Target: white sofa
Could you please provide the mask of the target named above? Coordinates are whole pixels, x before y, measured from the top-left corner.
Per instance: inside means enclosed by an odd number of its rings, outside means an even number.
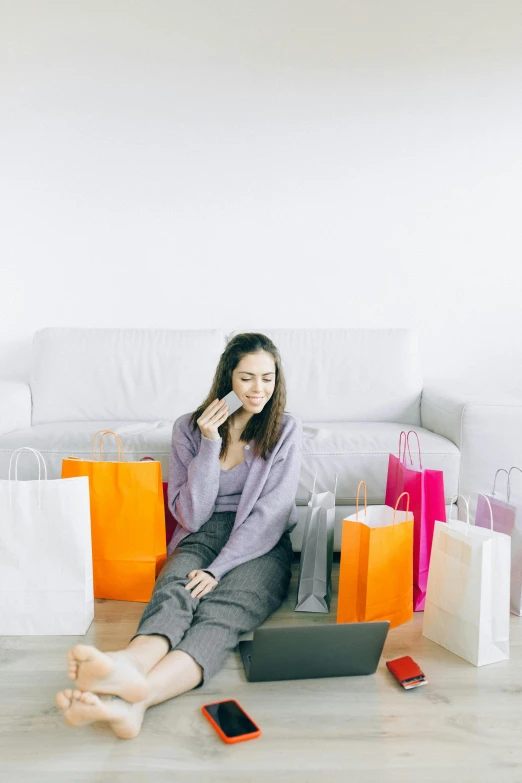
[[[443,470],[447,504],[457,491],[466,494],[490,489],[496,468],[522,462],[522,401],[499,395],[489,400],[423,385],[416,336],[411,330],[325,329],[261,329],[280,349],[287,385],[287,410],[300,417],[304,425],[302,471],[296,499],[301,520],[292,535],[294,549],[300,549],[308,489],[312,486],[315,472],[319,490],[332,488],[337,472],[336,549],[340,546],[341,519],[354,512],[354,495],[359,479],[367,480],[369,504],[383,504],[389,451],[397,451],[400,430],[414,428],[420,435],[424,466]],[[100,428],[112,429],[121,436],[129,461],[148,455],[161,460],[165,481],[167,477],[172,423],[181,414],[196,408],[206,396],[219,358],[231,336],[217,330],[80,329],[50,328],[35,333],[29,383],[0,381],[0,478],[7,478],[9,460],[13,450],[26,444],[43,452],[51,479],[60,475],[62,457],[90,455],[92,434]],[[28,458],[20,461],[19,479],[35,478],[35,464]],[[116,458],[114,444],[105,439],[105,458]]]

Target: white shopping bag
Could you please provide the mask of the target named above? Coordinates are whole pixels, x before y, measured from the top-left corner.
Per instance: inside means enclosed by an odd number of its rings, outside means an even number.
[[[8,480],[0,480],[0,635],[84,635],[94,618],[94,606],[89,488],[88,477],[47,480],[47,470],[42,455],[34,449],[24,447],[12,453]],[[34,452],[38,460],[38,480],[17,481],[17,465],[20,453]],[[12,474],[15,454],[14,481]],[[42,481],[41,467],[45,476]]]
[[[436,522],[433,542],[424,616],[423,635],[450,651],[477,666],[509,659],[510,560],[511,539],[507,535],[493,531],[493,516],[491,511],[490,530],[469,525],[469,504],[465,499],[467,510],[467,523],[449,519],[447,523]]]

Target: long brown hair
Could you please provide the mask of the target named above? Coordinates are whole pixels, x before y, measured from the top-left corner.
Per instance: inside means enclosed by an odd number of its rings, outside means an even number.
[[[275,363],[275,384],[274,391],[270,399],[259,414],[254,414],[248,422],[243,432],[240,440],[245,442],[254,441],[254,453],[265,459],[278,442],[286,401],[286,385],[279,351],[268,337],[260,333],[244,333],[235,336],[230,340],[220,358],[209,393],[206,398],[190,418],[194,430],[198,428],[197,421],[203,412],[214,400],[223,398],[232,388],[232,373],[245,355],[265,351],[271,354]],[[220,457],[226,454],[230,441],[229,425],[230,417],[218,428],[222,441]]]

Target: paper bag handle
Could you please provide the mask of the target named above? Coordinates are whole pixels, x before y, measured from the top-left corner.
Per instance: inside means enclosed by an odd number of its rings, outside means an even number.
[[[406,447],[408,447],[408,451],[410,459],[410,463],[412,463],[411,453],[409,445],[406,431],[402,430],[400,434],[399,441],[399,459],[404,465],[406,457]],[[402,441],[403,435],[405,439],[404,444],[404,453],[401,457]]]
[[[411,452],[409,444],[409,440],[410,434],[414,434],[417,439],[418,446],[419,464],[421,470],[423,469],[421,452],[420,441],[418,434],[415,430],[410,430],[407,434],[406,438],[408,446],[408,449],[410,457],[410,463],[413,464],[413,460],[411,458]]]
[[[96,438],[101,432],[100,441],[100,462],[103,458],[102,444],[103,440],[106,434],[111,434],[116,438],[118,447],[118,462],[122,461],[121,457],[125,458],[125,456],[122,442],[120,438],[114,431],[106,430],[103,429],[96,432],[93,437],[92,444],[91,457],[92,455],[92,461],[94,461],[94,451]]]
[[[394,510],[394,514],[392,524],[393,526],[395,523],[396,513],[398,509],[398,505],[400,501],[403,496],[407,496],[406,518],[406,522],[408,518],[409,510],[410,494],[407,492],[403,492],[397,499]]]
[[[358,522],[359,500],[359,494],[361,485],[364,485],[364,495],[365,517],[367,514],[367,487],[366,483],[363,479],[358,485],[356,495],[356,522]]]
[[[12,508],[11,478],[12,462],[15,455],[17,455],[15,463],[15,475],[14,480],[18,482],[17,474],[18,460],[22,452],[30,451],[37,457],[38,465],[38,503],[41,508],[41,466],[43,463],[45,482],[48,478],[46,464],[42,454],[38,450],[25,446],[26,447],[21,447],[13,452],[10,459],[8,477],[9,481],[8,485],[9,493],[9,508]]]
[[[467,536],[470,523],[469,510],[469,497],[467,500],[462,494],[458,493],[452,497],[450,506],[450,510],[447,522],[448,526],[450,526],[452,507],[455,499],[459,498],[459,497],[463,499],[466,505],[467,515],[467,521],[466,536]]]
[[[507,499],[508,503],[509,502],[511,493],[511,471],[513,470],[517,470],[522,473],[522,469],[517,466],[511,466],[508,473],[507,497]]]
[[[17,455],[15,463],[15,473],[14,480],[18,481],[17,474],[18,460],[22,452],[27,451],[32,452],[37,457],[38,465],[38,480],[41,481],[41,466],[43,463],[45,481],[47,478],[47,469],[45,461],[42,454],[37,450],[31,447],[24,446],[19,448],[13,452],[10,459],[8,477],[9,481],[11,481],[12,462],[15,455]]]
[[[496,471],[493,484],[492,492],[492,496],[495,496],[495,492],[497,477],[499,473],[504,472],[508,476],[507,483],[507,497],[509,501],[509,474],[507,470],[501,468]]]

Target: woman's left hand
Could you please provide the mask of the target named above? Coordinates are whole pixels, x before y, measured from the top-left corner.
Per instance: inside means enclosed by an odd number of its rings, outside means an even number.
[[[202,570],[196,570],[189,573],[188,578],[192,580],[187,584],[185,589],[191,591],[191,596],[201,598],[215,588],[218,582],[214,577],[207,572]]]

